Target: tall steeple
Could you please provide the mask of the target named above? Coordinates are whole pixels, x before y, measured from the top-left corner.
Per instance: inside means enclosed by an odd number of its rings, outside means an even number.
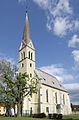
[[[25,45],[29,44],[30,40],[31,42],[30,33],[29,21],[28,16],[26,11],[26,17],[25,22],[23,35],[22,40],[23,40],[22,43],[23,41]]]
[[[30,32],[29,21],[27,13],[26,14],[25,22],[23,34],[22,41],[20,45],[19,52],[19,72],[24,73],[26,72],[30,77],[34,77],[35,63],[35,49],[32,41],[30,36]]]

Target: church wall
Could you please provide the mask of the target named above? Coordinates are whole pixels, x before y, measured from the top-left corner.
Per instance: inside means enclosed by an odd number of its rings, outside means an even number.
[[[59,113],[57,112],[64,114],[70,114],[71,112],[70,104],[69,97],[68,93],[60,90],[58,90],[54,88],[49,87],[44,85],[42,85],[40,90],[40,94],[41,94],[40,98],[41,106],[40,104],[41,108],[41,112],[43,112],[47,114],[50,113]],[[46,90],[48,90],[48,102],[46,102]],[[57,104],[60,104],[60,106],[62,108],[58,109],[57,108]],[[55,95],[57,92],[57,102],[56,100],[56,96]],[[64,101],[63,98],[63,94],[64,96]],[[46,109],[49,109],[47,112]]]

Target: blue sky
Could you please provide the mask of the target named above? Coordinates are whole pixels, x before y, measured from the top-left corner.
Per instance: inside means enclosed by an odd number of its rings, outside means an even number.
[[[37,67],[57,77],[64,85],[68,90],[70,94],[72,104],[79,104],[79,0],[28,0],[10,0],[4,1],[6,0],[1,0],[0,3],[0,59],[4,58],[12,62],[17,64],[18,62],[18,51],[20,43],[22,39],[22,36],[24,27],[26,11],[26,4],[28,8],[28,14],[29,18],[30,26],[31,37],[33,42],[36,49],[36,67]]]

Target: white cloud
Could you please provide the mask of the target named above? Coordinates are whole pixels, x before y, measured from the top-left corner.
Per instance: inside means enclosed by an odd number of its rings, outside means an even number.
[[[79,30],[79,19],[76,19],[74,22],[74,28],[77,30]]]
[[[55,17],[60,16],[67,14],[72,14],[73,12],[73,11],[69,3],[69,0],[59,0],[59,2],[57,3],[52,11],[52,13],[51,10],[50,8],[50,12],[54,15],[53,16]]]
[[[79,83],[72,83],[70,84],[64,84],[64,87],[68,89],[69,90],[79,90]]]
[[[66,35],[67,32],[71,29],[72,29],[72,25],[69,20],[70,19],[66,18],[65,18],[60,17],[56,18],[54,22],[54,26],[53,29],[55,34],[59,36],[63,36]]]
[[[41,69],[46,72],[56,77],[59,81],[63,82],[65,80],[73,80],[74,78],[75,77],[71,74],[67,73],[67,69],[66,71],[62,66],[62,65],[57,64],[53,64],[53,65],[41,67],[40,69]]]
[[[70,94],[71,102],[74,104],[79,104],[79,83],[72,83],[70,84],[64,84],[64,87],[68,90]]]
[[[79,39],[78,35],[73,35],[71,39],[69,40],[68,47],[70,47],[74,48],[79,47]]]
[[[48,8],[48,4],[50,0],[32,0],[37,4],[43,9],[47,9]]]
[[[72,50],[72,55],[74,59],[75,63],[75,68],[79,69],[79,50],[74,50],[73,52]]]
[[[47,22],[46,27],[47,25],[48,30],[52,31],[54,34],[60,37],[62,37],[66,35],[67,35],[68,32],[73,32],[75,30],[79,30],[79,19],[77,18],[74,19],[73,14],[74,14],[73,9],[70,3],[70,0],[33,0],[33,2],[34,2],[40,7],[45,10],[47,17]]]
[[[72,14],[72,12],[73,12],[71,7],[69,3],[69,0],[63,0],[65,1],[61,0],[33,0],[36,4],[40,6],[41,8],[46,10],[46,9],[50,11],[51,14],[53,14],[53,16],[60,16],[62,11],[64,13]]]
[[[14,59],[9,57],[9,56],[4,55],[6,54],[0,53],[0,60],[5,60],[9,62],[13,65],[16,65],[16,63]]]

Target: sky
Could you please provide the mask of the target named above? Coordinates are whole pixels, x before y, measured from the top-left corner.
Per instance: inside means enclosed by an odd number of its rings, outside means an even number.
[[[29,19],[30,27],[31,38],[34,44],[36,51],[36,67],[41,69],[57,77],[57,78],[65,87],[68,91],[70,95],[71,102],[74,104],[79,104],[79,0],[10,0],[4,1],[6,0],[0,0],[0,59],[6,59],[17,65],[18,63],[18,51],[22,38],[24,27],[26,12],[26,5],[27,7],[28,15]]]

